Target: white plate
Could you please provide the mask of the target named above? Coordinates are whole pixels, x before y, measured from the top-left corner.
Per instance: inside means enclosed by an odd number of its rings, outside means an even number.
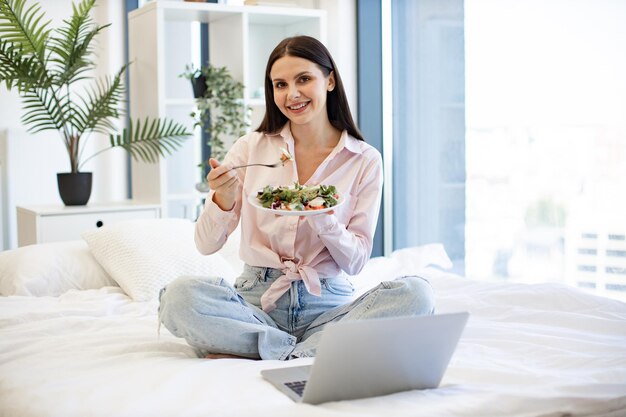
[[[344,203],[344,199],[340,197],[337,204],[332,207],[316,210],[284,210],[267,208],[263,207],[261,203],[257,198],[257,191],[248,196],[248,202],[257,209],[263,211],[277,215],[288,216],[301,216],[306,217],[324,213],[335,209],[339,207]]]

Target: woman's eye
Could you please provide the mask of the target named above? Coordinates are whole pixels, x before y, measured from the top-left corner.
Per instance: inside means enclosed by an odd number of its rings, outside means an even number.
[[[278,89],[280,88],[284,88],[286,85],[286,83],[282,82],[278,82],[274,84],[274,88]]]
[[[303,76],[298,80],[302,83],[305,83],[309,81],[310,79],[310,77],[308,76]]]

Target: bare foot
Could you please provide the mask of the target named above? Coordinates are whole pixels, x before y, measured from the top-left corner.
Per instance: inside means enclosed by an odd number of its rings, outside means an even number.
[[[244,359],[255,360],[252,358],[245,357],[229,354],[210,353],[205,356],[206,359]]]

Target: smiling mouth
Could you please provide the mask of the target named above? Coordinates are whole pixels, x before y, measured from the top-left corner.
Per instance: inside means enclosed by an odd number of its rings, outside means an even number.
[[[305,103],[300,103],[288,106],[286,107],[290,110],[294,112],[299,112],[304,110],[309,104],[309,102],[303,102]]]

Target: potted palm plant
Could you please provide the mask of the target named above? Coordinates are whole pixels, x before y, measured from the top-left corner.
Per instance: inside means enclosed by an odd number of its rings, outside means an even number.
[[[99,80],[79,91],[78,84],[94,78],[88,74],[95,66],[92,42],[99,33],[110,25],[96,25],[89,15],[95,4],[95,0],[83,0],[72,4],[72,14],[58,29],[52,29],[38,2],[27,4],[27,0],[0,0],[0,84],[4,83],[8,89],[16,88],[22,98],[24,109],[22,123],[33,133],[49,130],[58,131],[69,156],[70,168],[69,173],[59,173],[57,177],[61,198],[66,205],[83,205],[87,203],[91,192],[92,173],[80,171],[85,162],[102,152],[117,147],[125,149],[134,158],[149,162],[153,162],[179,148],[184,140],[192,134],[182,125],[166,119],[149,119],[129,121],[126,128],[119,133],[112,123],[123,115],[122,105],[125,94],[123,78],[127,65],[123,66],[114,76]],[[84,144],[95,133],[109,134],[109,146],[90,156],[83,157]]]

